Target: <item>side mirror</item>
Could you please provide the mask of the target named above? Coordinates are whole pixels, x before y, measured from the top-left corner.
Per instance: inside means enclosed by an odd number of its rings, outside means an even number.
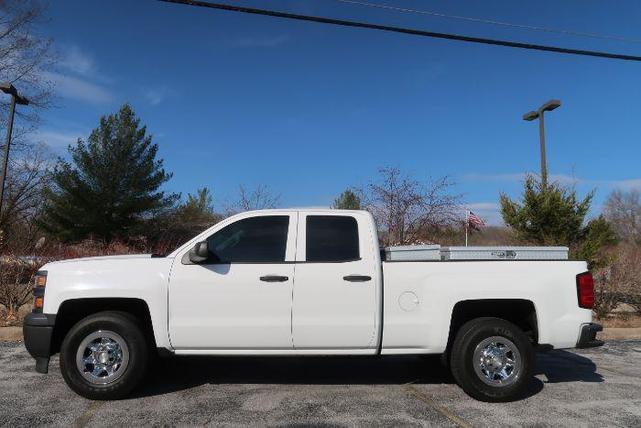
[[[210,255],[206,241],[202,241],[195,244],[195,245],[189,252],[189,260],[193,263],[197,264],[206,261]]]

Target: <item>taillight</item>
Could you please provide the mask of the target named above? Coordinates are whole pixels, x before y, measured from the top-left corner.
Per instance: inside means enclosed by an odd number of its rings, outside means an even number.
[[[584,272],[576,276],[577,291],[579,307],[587,309],[592,309],[594,305],[595,300],[594,287],[594,283],[592,275],[590,272]]]

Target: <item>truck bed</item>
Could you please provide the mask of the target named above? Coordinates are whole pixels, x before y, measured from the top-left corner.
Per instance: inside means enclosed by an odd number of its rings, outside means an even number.
[[[568,348],[576,345],[580,333],[579,325],[591,322],[591,310],[580,308],[577,303],[576,276],[587,270],[586,262],[557,260],[551,261],[511,261],[469,260],[448,262],[392,261],[382,263],[384,282],[383,321],[384,329],[382,343],[383,353],[406,353],[412,350],[417,353],[439,353],[444,351],[455,306],[461,302],[480,300],[517,300],[531,303],[536,311],[539,343],[551,345],[556,348]]]

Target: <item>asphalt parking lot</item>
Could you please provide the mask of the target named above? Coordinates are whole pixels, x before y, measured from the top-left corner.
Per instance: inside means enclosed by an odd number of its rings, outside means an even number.
[[[20,342],[0,342],[0,424],[7,426],[53,425],[58,426],[212,425],[243,426],[512,426],[516,425],[559,426],[641,426],[641,341],[608,342],[603,348],[571,352],[555,351],[538,355],[536,377],[531,381],[529,395],[520,401],[503,404],[490,404],[478,402],[466,396],[453,382],[436,358],[307,358],[295,359],[273,358],[185,358],[165,360],[157,365],[145,385],[132,398],[114,402],[94,402],[78,397],[66,387],[59,371],[57,358],[52,361],[49,375],[40,375],[33,370],[34,363]]]

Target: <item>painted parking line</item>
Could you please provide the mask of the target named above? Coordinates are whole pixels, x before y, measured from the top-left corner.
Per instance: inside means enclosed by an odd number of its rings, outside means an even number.
[[[473,426],[467,422],[457,415],[445,407],[440,405],[433,401],[431,397],[424,393],[418,390],[415,386],[409,384],[404,386],[407,392],[416,398],[429,406],[429,407],[448,419],[457,426],[465,428],[470,428]]]
[[[103,401],[92,401],[82,415],[80,416],[74,421],[73,426],[77,428],[81,428],[86,427],[93,417],[96,412],[105,402]]]

